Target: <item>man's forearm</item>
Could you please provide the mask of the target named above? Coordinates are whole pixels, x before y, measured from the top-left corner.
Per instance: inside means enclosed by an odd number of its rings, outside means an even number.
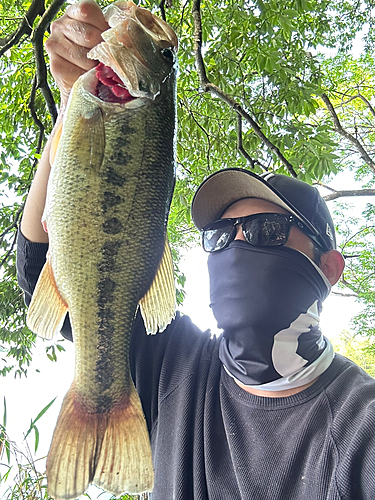
[[[51,23],[51,34],[45,43],[45,47],[49,55],[51,72],[60,90],[61,99],[60,108],[60,116],[55,127],[56,131],[69,96],[70,91],[78,77],[97,65],[97,62],[87,58],[87,53],[95,46],[103,41],[101,33],[109,28],[99,6],[92,0],[81,0],[68,7],[64,15]],[[23,218],[21,224],[21,231],[28,240],[39,243],[48,243],[48,235],[44,230],[41,222],[45,204],[48,180],[50,172],[50,147],[54,136],[53,132],[45,148],[31,187],[26,203]]]
[[[26,201],[23,217],[21,223],[21,232],[27,239],[33,242],[44,243],[48,243],[48,235],[44,230],[42,223],[42,218],[44,210],[49,176],[51,167],[50,164],[50,157],[51,145],[56,131],[59,127],[61,123],[61,118],[59,118],[51,135],[46,144]]]

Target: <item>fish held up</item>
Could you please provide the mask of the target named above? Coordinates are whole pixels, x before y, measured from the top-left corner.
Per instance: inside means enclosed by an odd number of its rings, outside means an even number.
[[[166,234],[167,223],[174,186],[176,126],[176,104],[177,38],[171,27],[148,11],[130,2],[120,1],[110,5],[104,12],[110,28],[102,34],[103,42],[90,51],[89,57],[99,61],[98,66],[79,78],[72,89],[62,126],[56,133],[51,149],[51,168],[43,223],[49,233],[49,250],[28,311],[27,324],[32,331],[45,338],[51,338],[60,331],[67,313],[71,323],[76,355],[74,381],[63,402],[47,459],[48,495],[58,500],[72,500],[84,494],[91,482],[117,496],[125,493],[138,494],[153,489],[153,468],[148,432],[140,401],[132,381],[129,366],[129,349],[132,325],[139,307],[148,334],[162,331],[175,316],[175,293],[172,260]]]

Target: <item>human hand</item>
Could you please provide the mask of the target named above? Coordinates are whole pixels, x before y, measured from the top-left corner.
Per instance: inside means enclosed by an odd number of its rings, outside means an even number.
[[[87,54],[89,50],[102,41],[101,33],[110,27],[105,20],[101,10],[94,0],[81,0],[77,3],[69,6],[64,15],[51,24],[51,35],[46,42],[45,46],[50,59],[50,64],[51,72],[59,88],[61,96],[61,109],[65,107],[72,87],[76,80],[84,73],[95,66],[98,63],[87,58]]]

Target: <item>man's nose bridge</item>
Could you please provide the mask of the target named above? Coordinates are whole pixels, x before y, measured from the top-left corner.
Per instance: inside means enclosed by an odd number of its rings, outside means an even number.
[[[242,222],[237,220],[235,224],[236,234],[234,239],[238,239],[245,240],[245,238],[243,234],[242,226]]]

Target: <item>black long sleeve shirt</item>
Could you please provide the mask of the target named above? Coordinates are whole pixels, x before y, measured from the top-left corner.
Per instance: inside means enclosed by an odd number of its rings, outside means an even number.
[[[312,386],[293,396],[282,398],[270,398],[251,395],[239,388],[223,369],[218,354],[220,339],[211,336],[209,332],[202,333],[186,316],[178,315],[165,332],[154,336],[147,336],[139,314],[134,324],[130,356],[132,376],[141,398],[150,434],[155,472],[154,500],[238,500],[375,500],[375,381],[352,362],[338,354],[329,368]],[[17,263],[19,282],[25,293],[26,304],[30,301],[37,278],[44,263],[47,245],[31,243],[19,234]],[[66,320],[63,333],[69,339],[70,327]]]

